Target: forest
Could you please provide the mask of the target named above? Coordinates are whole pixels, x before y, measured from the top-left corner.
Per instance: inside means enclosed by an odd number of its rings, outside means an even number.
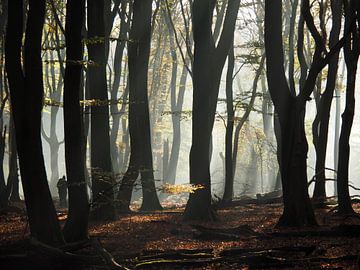
[[[360,269],[360,113],[355,99],[359,97],[358,65],[360,53],[360,0],[0,0],[0,269],[306,269]]]

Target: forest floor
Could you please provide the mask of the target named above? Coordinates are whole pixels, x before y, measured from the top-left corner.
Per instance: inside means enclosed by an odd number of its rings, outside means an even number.
[[[360,252],[360,230],[359,232],[360,219],[356,217],[340,218],[333,214],[330,207],[316,211],[319,227],[307,228],[302,231],[291,229],[281,229],[275,228],[276,223],[282,212],[282,206],[278,203],[271,204],[243,204],[217,210],[218,221],[211,222],[186,223],[182,221],[183,208],[170,209],[153,213],[134,213],[122,216],[114,221],[106,223],[90,222],[90,235],[100,240],[102,244],[114,257],[118,263],[132,269],[357,269],[358,259]],[[18,253],[28,248],[27,240],[29,236],[28,228],[24,211],[18,209],[23,208],[20,204],[13,208],[18,210],[0,214],[0,269],[7,269],[1,267],[1,256]],[[334,227],[338,228],[342,224],[346,224],[345,231],[333,231]],[[58,216],[63,223],[67,215],[63,213]],[[360,213],[360,204],[354,204],[354,209]],[[352,228],[357,232],[351,232]]]

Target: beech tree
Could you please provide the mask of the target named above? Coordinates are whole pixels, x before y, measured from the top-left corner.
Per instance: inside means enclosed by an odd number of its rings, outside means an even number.
[[[67,221],[64,228],[64,236],[67,242],[84,240],[88,237],[87,233],[87,229],[89,208],[87,194],[87,187],[85,177],[85,167],[83,135],[83,123],[81,117],[80,98],[83,57],[82,32],[82,28],[85,17],[85,0],[68,0],[66,8],[66,24],[65,28],[66,46],[66,65],[64,81],[64,121],[65,143],[65,154],[66,168],[69,196],[69,212]]]
[[[56,245],[63,243],[63,239],[50,193],[45,169],[40,130],[41,122],[41,116],[43,97],[43,86],[41,52],[41,42],[45,11],[45,1],[39,0],[29,0],[29,6],[25,37],[24,52],[24,69],[22,66],[21,53],[23,30],[23,0],[9,1],[8,11],[9,12],[5,46],[6,58],[6,68],[10,89],[12,110],[16,132],[16,139],[19,158],[21,176],[30,230],[32,236],[45,243]]]
[[[315,219],[314,212],[309,198],[307,184],[307,158],[308,146],[305,134],[304,122],[305,112],[305,106],[315,86],[318,74],[329,62],[333,55],[339,51],[343,44],[343,39],[335,44],[328,52],[319,32],[316,29],[313,18],[310,12],[310,5],[308,0],[302,0],[302,15],[315,42],[315,51],[313,55],[313,61],[306,77],[300,85],[300,90],[298,95],[292,94],[285,76],[282,34],[282,2],[277,0],[273,1],[267,0],[265,3],[265,47],[267,63],[267,79],[270,93],[280,125],[280,147],[278,148],[280,160],[279,164],[280,166],[283,191],[284,211],[279,221],[278,225],[289,226],[299,226],[314,225],[317,223]]]
[[[91,167],[92,189],[94,205],[92,211],[94,219],[104,220],[114,219],[115,215],[114,196],[113,190],[114,178],[111,159],[110,142],[109,112],[108,101],[106,69],[107,59],[106,44],[105,40],[109,38],[105,35],[104,0],[88,0],[87,5],[88,43],[88,55],[90,63],[88,67],[87,80],[90,96],[95,102],[91,108],[91,136],[90,140],[91,148]]]
[[[342,115],[342,120],[341,131],[339,141],[338,171],[337,176],[338,201],[339,207],[338,212],[343,215],[352,214],[354,213],[351,203],[348,184],[349,184],[349,169],[350,147],[349,142],[355,111],[355,88],[357,68],[360,52],[360,37],[359,33],[360,27],[360,5],[358,1],[350,0],[345,2],[345,37],[344,54],[347,71],[346,92],[345,110]],[[348,29],[350,29],[350,33],[347,34]]]
[[[330,111],[336,85],[339,59],[339,52],[336,52],[329,62],[327,78],[325,90],[321,95],[317,111],[317,114],[313,122],[313,140],[316,152],[315,180],[314,198],[323,199],[326,197],[325,182],[325,163],[327,150],[329,123]],[[329,39],[329,46],[332,47],[338,42],[341,29],[342,11],[342,5],[341,1],[331,0],[332,26]]]
[[[226,12],[222,31],[216,47],[212,31],[212,19],[216,1],[194,0],[192,8],[193,31],[194,41],[193,87],[192,137],[192,144],[190,152],[190,184],[195,185],[200,185],[201,188],[190,194],[183,217],[187,220],[201,219],[200,220],[214,219],[214,214],[211,208],[210,159],[209,155],[210,151],[211,135],[213,128],[221,75],[224,64],[233,40],[236,21],[240,0],[229,0]]]
[[[141,209],[145,211],[162,209],[156,192],[154,178],[151,142],[149,113],[147,87],[149,57],[150,51],[151,28],[152,8],[152,0],[135,0],[133,3],[133,19],[130,32],[128,47],[129,85],[129,126],[131,150],[128,168],[122,180],[118,195],[119,207],[121,211],[129,211],[129,207],[133,186],[140,173],[141,179],[143,198]]]

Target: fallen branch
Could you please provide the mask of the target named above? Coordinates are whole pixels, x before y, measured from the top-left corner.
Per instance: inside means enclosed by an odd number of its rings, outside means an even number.
[[[252,266],[282,267],[290,267],[295,264],[282,258],[279,258],[261,255],[254,255],[252,256],[228,257],[218,257],[199,259],[189,259],[167,260],[157,260],[147,261],[141,262],[135,265],[135,269],[144,269],[157,267],[158,268],[177,265],[178,266],[190,266],[192,267],[197,266],[201,266],[216,263],[222,263],[226,262],[231,263],[246,264]]]
[[[258,253],[260,252],[269,254],[275,252],[300,253],[305,253],[305,256],[309,256],[311,254],[316,250],[316,246],[286,246],[282,247],[278,247],[269,249],[253,248],[235,248],[225,249],[219,253],[219,256],[233,256],[240,255],[257,252]]]
[[[243,265],[247,265],[253,268],[262,267],[279,269],[285,267],[294,267],[299,265],[319,263],[332,263],[350,260],[358,260],[358,255],[349,255],[338,257],[334,257],[330,258],[326,257],[296,258],[289,259],[281,257],[272,256],[266,253],[268,250],[261,251],[239,256],[228,252],[221,253],[219,257],[189,259],[176,258],[178,259],[164,259],[159,258],[154,260],[146,260],[139,262],[135,265],[135,269],[149,269],[147,268],[158,269],[164,267],[170,267],[174,268],[174,266],[183,267],[189,266],[196,267],[217,263],[227,263]],[[315,247],[294,247],[293,252],[308,250],[307,251],[313,250]],[[273,250],[280,250],[284,248],[286,249],[290,247],[273,248]]]

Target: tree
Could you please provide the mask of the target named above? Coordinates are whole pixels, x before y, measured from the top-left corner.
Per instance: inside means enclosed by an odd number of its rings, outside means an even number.
[[[343,215],[352,214],[354,211],[351,204],[348,185],[349,181],[349,165],[350,149],[349,140],[351,132],[355,110],[355,88],[357,68],[360,52],[360,35],[359,37],[360,22],[359,17],[360,7],[358,1],[349,0],[345,2],[345,31],[350,30],[350,35],[345,32],[346,38],[345,36],[344,54],[347,71],[346,96],[345,109],[342,115],[342,122],[339,143],[339,150],[337,178],[338,200],[338,212]]]
[[[114,72],[114,77],[112,86],[111,91],[111,100],[113,101],[117,100],[120,84],[123,65],[122,61],[123,59],[126,42],[130,26],[130,15],[127,15],[127,9],[129,5],[128,0],[124,1],[121,1],[120,20],[120,29],[118,39],[116,43],[113,68]],[[128,95],[128,88],[126,87],[123,93],[122,100],[122,104],[120,110],[117,103],[111,104],[110,110],[112,118],[112,123],[110,135],[111,151],[113,165],[115,174],[121,171],[123,163],[122,153],[118,151],[117,143],[118,133],[119,130],[121,117],[125,114],[126,102]]]
[[[1,133],[0,148],[0,154],[4,154],[5,146],[5,137],[6,133],[3,132],[4,118],[4,109],[6,102],[8,98],[8,94],[4,94],[7,92],[6,86],[7,86],[6,82],[4,68],[0,72],[0,95],[1,99],[0,114],[0,129]],[[2,57],[4,54],[4,49],[5,31],[8,12],[7,7],[7,1],[3,0],[2,2],[1,0],[0,27],[1,53]],[[2,165],[0,168],[0,207],[6,206],[8,202],[8,186],[5,182],[5,179],[3,167]],[[1,65],[4,66],[4,56],[1,61]],[[3,159],[4,155],[1,155],[0,158]],[[5,130],[6,132],[6,127]]]
[[[282,12],[282,5],[281,1],[265,1],[265,45],[267,64],[267,77],[269,89],[275,108],[279,118],[281,133],[281,160],[280,164],[283,190],[284,210],[283,214],[279,222],[280,225],[311,225],[316,224],[314,213],[312,209],[307,189],[306,160],[307,145],[303,123],[304,107],[300,107],[300,100],[296,103],[296,99],[290,94],[290,90],[285,78],[282,38],[281,34],[282,24],[281,18]],[[298,147],[291,152],[292,146]]]
[[[319,101],[318,110],[312,127],[313,131],[313,140],[316,152],[316,162],[315,171],[316,179],[314,193],[313,197],[318,199],[326,197],[325,182],[325,164],[327,148],[329,123],[330,111],[336,85],[337,74],[338,70],[339,52],[337,52],[331,60],[330,59],[328,70],[326,86],[325,91],[323,92]],[[338,42],[341,29],[342,5],[341,1],[331,0],[332,20],[332,28],[329,39],[329,46],[332,47]]]
[[[145,211],[161,209],[155,188],[151,144],[150,125],[148,101],[147,90],[148,69],[150,49],[152,8],[152,0],[135,0],[133,3],[133,19],[130,34],[128,48],[129,84],[129,127],[131,148],[130,161],[128,168],[122,180],[118,195],[119,205],[121,211],[129,211],[129,207],[133,186],[140,172],[142,185],[143,199],[141,210]]]
[[[65,155],[67,178],[69,194],[69,211],[68,218],[63,231],[66,242],[73,242],[83,240],[88,237],[87,229],[89,208],[87,194],[87,188],[84,169],[85,165],[83,143],[83,123],[81,117],[80,99],[82,68],[83,55],[82,34],[82,27],[85,16],[85,0],[67,0],[65,33],[66,41],[66,65],[64,81],[64,121],[65,143]]]
[[[308,0],[303,0],[302,5],[302,15],[315,42],[315,50],[312,63],[305,80],[300,80],[300,93],[295,97],[291,92],[284,73],[284,62],[282,38],[282,2],[277,0],[273,1],[266,0],[265,3],[265,47],[267,62],[267,77],[270,94],[274,104],[276,113],[278,117],[280,126],[280,148],[278,148],[280,159],[279,165],[280,165],[283,194],[284,210],[278,224],[282,226],[298,226],[315,225],[316,221],[309,197],[307,185],[307,166],[306,162],[307,156],[308,146],[305,134],[304,122],[305,110],[305,105],[311,94],[315,86],[318,74],[329,62],[332,56],[339,51],[342,46],[343,42],[338,42],[328,53],[320,35],[315,26],[313,18],[310,12],[310,5]]]
[[[88,67],[87,80],[90,94],[90,98],[96,101],[91,108],[91,137],[90,141],[91,147],[91,167],[92,189],[94,205],[92,211],[94,219],[103,220],[113,219],[115,215],[113,187],[114,179],[112,167],[110,145],[110,140],[109,113],[107,88],[106,67],[107,62],[105,40],[109,37],[105,37],[104,0],[88,0],[87,11],[88,35],[88,56],[91,63]]]
[[[233,75],[235,62],[234,47],[233,45],[229,50],[228,61],[228,66],[226,78],[226,96],[227,116],[227,120],[225,140],[225,185],[224,192],[222,200],[226,202],[232,201],[233,196],[234,180],[234,172],[232,154],[233,156],[233,135],[235,115],[233,103]]]
[[[184,217],[187,220],[201,219],[199,220],[215,219],[211,208],[210,159],[209,155],[212,129],[213,128],[221,75],[228,53],[233,41],[235,27],[238,9],[240,4],[240,0],[229,0],[225,16],[222,33],[216,47],[212,31],[212,19],[216,1],[194,0],[192,8],[192,12],[194,44],[193,85],[192,138],[192,144],[190,154],[190,184],[195,185],[200,185],[202,188],[191,194],[185,210]]]
[[[10,195],[10,201],[20,201],[19,190],[18,164],[18,162],[16,146],[15,129],[13,121],[12,116],[10,116],[9,125],[9,137],[8,141],[9,157],[9,171],[7,183],[7,195],[8,199]]]
[[[26,26],[24,53],[24,73],[22,69],[21,58],[21,52],[23,28],[23,0],[9,1],[9,12],[5,46],[6,58],[6,68],[10,89],[12,110],[16,132],[16,139],[19,158],[21,176],[31,235],[41,241],[46,243],[55,245],[63,243],[63,239],[50,193],[45,170],[40,131],[43,94],[42,68],[41,55],[41,43],[42,33],[45,11],[45,1],[41,0],[29,0],[29,5],[28,18]]]

